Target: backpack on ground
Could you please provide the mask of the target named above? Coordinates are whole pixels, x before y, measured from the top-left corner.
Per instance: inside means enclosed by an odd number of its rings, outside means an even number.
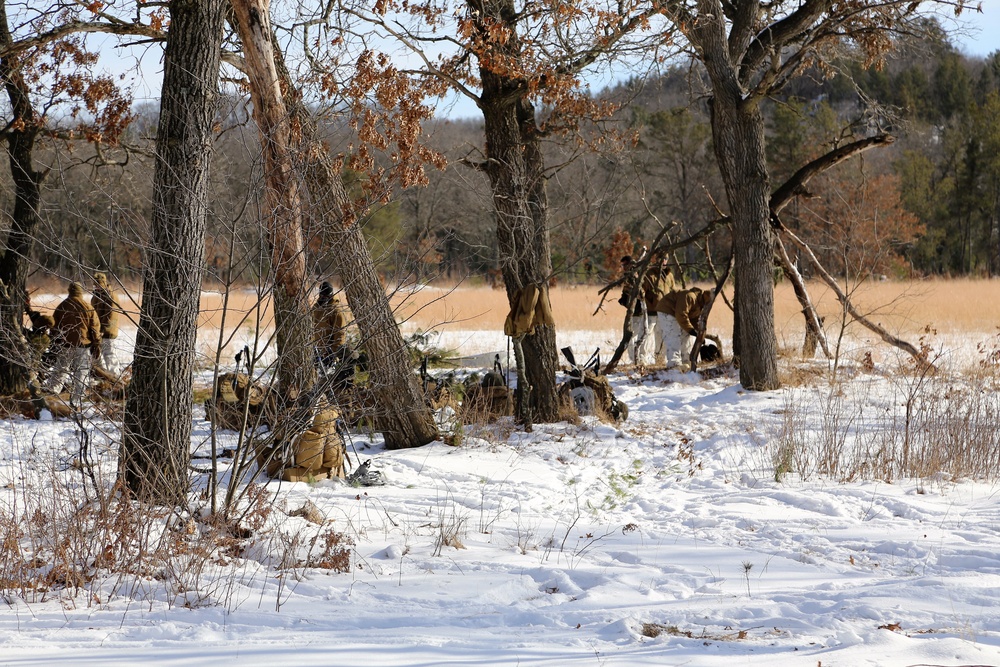
[[[624,422],[628,416],[628,406],[616,397],[606,376],[599,374],[600,368],[599,349],[593,354],[588,362],[581,366],[577,364],[571,348],[567,347],[561,350],[564,356],[570,364],[569,378],[558,387],[559,400],[573,407],[580,416],[594,415],[605,421],[616,423]]]

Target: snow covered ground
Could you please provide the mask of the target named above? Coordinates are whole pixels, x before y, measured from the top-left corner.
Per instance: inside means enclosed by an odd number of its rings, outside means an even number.
[[[851,365],[832,386],[826,365],[813,365],[810,382],[773,393],[745,393],[731,374],[711,379],[675,372],[613,375],[616,392],[630,407],[629,421],[615,427],[589,417],[576,424],[539,425],[528,435],[506,423],[472,429],[457,448],[439,442],[412,450],[385,452],[379,440],[355,433],[349,450],[353,460],[371,459],[387,478],[386,486],[356,488],[337,481],[269,485],[275,509],[240,552],[129,578],[99,571],[77,596],[61,591],[5,596],[0,604],[0,665],[411,665],[721,665],[1000,665],[1000,497],[997,482],[955,475],[848,481],[818,472],[823,452],[799,453],[804,474],[776,474],[783,446],[837,439],[845,459],[837,470],[855,470],[871,443],[886,443],[887,414],[898,415],[916,382],[888,362],[869,373]],[[59,480],[79,480],[72,463],[80,441],[74,423],[17,420],[0,421],[0,504],[6,517]],[[310,535],[330,528],[355,540],[353,566],[349,573],[280,565],[289,553],[302,555]],[[97,419],[89,432],[105,475],[114,475],[114,430]],[[996,427],[998,393],[988,379],[964,400],[983,406],[983,423]],[[478,331],[456,346],[469,355],[503,350],[503,339],[488,340]],[[327,521],[322,529],[287,512],[315,503]],[[955,368],[950,379],[927,380],[943,397],[968,375]],[[598,334],[573,338],[579,356],[605,344]],[[193,445],[200,455],[207,450],[208,424],[197,420]]]

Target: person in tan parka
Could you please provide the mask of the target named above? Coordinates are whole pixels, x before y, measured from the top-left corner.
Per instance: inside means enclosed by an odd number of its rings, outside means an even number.
[[[655,305],[659,321],[663,345],[665,349],[667,368],[686,368],[689,360],[693,339],[697,334],[697,327],[704,308],[712,298],[712,292],[695,287],[685,290],[680,290],[668,293]]]
[[[101,355],[96,361],[101,368],[116,376],[120,375],[121,369],[115,348],[115,343],[119,330],[119,315],[121,308],[116,296],[108,284],[107,277],[104,273],[95,273],[94,278],[94,289],[91,301],[91,305],[96,313],[100,324],[101,348]]]
[[[339,299],[335,298],[332,285],[324,281],[321,285],[319,291],[319,297],[312,310],[317,358],[324,366],[328,368],[344,358],[346,351],[346,331],[348,320],[345,310]]]
[[[45,389],[53,393],[60,393],[67,383],[71,381],[71,406],[79,407],[86,389],[90,370],[90,358],[99,359],[101,352],[100,322],[95,311],[83,298],[83,289],[80,283],[74,282],[69,285],[68,296],[56,308],[53,314],[54,326],[53,346],[56,351],[56,357],[51,375],[45,385]]]
[[[662,345],[662,337],[655,308],[659,300],[674,289],[674,281],[665,257],[660,262],[655,261],[647,270],[642,280],[640,297],[646,308],[637,298],[632,315],[632,326],[633,336],[629,349],[633,365],[647,363],[650,351],[657,364],[665,364],[665,351]],[[632,276],[625,281],[619,303],[627,307],[629,294],[635,282],[636,277]],[[622,271],[626,274],[633,270],[633,258],[627,255],[621,258]]]

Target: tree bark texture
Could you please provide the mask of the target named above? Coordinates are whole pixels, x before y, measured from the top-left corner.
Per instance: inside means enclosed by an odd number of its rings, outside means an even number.
[[[739,40],[732,44],[727,40],[725,15],[719,0],[699,0],[699,26],[693,30],[692,37],[702,54],[713,88],[711,120],[715,153],[726,189],[733,229],[737,305],[733,338],[739,337],[738,346],[741,384],[749,390],[771,390],[779,387],[777,359],[777,340],[774,328],[773,262],[774,245],[770,221],[770,186],[767,166],[763,116],[756,99],[748,97],[740,79],[739,55],[731,55],[730,49],[739,46]]]
[[[360,226],[350,213],[351,203],[336,165],[318,137],[315,125],[296,90],[277,49],[273,60],[279,81],[285,92],[284,105],[295,125],[301,131],[290,138],[299,162],[295,165],[304,171],[306,209],[333,240],[330,256],[335,271],[343,283],[347,299],[369,359],[369,383],[378,405],[377,413],[373,416],[377,429],[383,434],[387,448],[396,449],[421,446],[439,438],[432,411],[425,403],[409,360],[408,353]]]
[[[170,28],[166,46],[159,126],[157,131],[151,237],[144,268],[142,302],[133,363],[133,377],[127,393],[120,455],[120,479],[138,500],[169,505],[185,504],[188,487],[192,417],[192,380],[204,251],[209,171],[220,59],[225,0],[176,0],[170,3]]]
[[[14,204],[0,262],[0,277],[3,287],[0,291],[0,346],[4,350],[0,357],[0,394],[13,394],[26,389],[31,356],[22,332],[22,321],[27,294],[26,289],[28,262],[34,243],[34,234],[39,222],[40,186],[45,174],[33,168],[33,150],[38,129],[37,117],[30,100],[28,87],[20,70],[19,55],[0,58],[0,78],[3,82],[10,102],[11,122],[5,132],[11,177],[14,185]],[[6,2],[0,2],[0,49],[13,43],[6,12]]]
[[[301,193],[292,155],[297,139],[292,132],[278,74],[267,0],[231,0],[242,44],[253,107],[253,117],[258,127],[263,151],[265,180],[264,215],[274,283],[274,305],[277,348],[277,379],[283,395],[288,399],[310,389],[316,378],[313,360],[312,328],[302,226],[303,217]]]
[[[528,285],[538,285],[548,299],[548,281],[552,273],[548,221],[548,205],[544,174],[544,160],[533,106],[522,90],[524,83],[515,77],[481,66],[482,90],[480,104],[483,113],[486,145],[486,172],[490,181],[497,218],[497,235],[501,269],[510,306],[515,305],[515,294]],[[526,377],[518,381],[526,381],[531,387],[530,408],[534,422],[552,422],[558,420],[558,402],[556,376],[558,364],[554,327],[540,326],[522,340]],[[496,21],[506,24],[511,33],[507,42],[494,47],[515,59],[519,48],[514,25],[515,9],[512,0],[491,0],[485,4],[486,13]]]

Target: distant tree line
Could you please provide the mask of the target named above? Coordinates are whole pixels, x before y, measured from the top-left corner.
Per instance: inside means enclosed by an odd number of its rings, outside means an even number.
[[[881,69],[845,58],[842,73],[819,72],[797,79],[767,105],[768,161],[775,183],[787,178],[802,161],[877,125],[897,138],[891,148],[849,162],[813,182],[807,200],[797,202],[785,223],[806,235],[827,267],[843,273],[866,272],[895,277],[918,275],[995,275],[1000,269],[1000,52],[983,58],[962,55],[939,30],[936,38],[904,42]],[[626,102],[617,119],[635,136],[635,142],[611,151],[585,151],[555,141],[545,147],[549,164],[563,164],[549,180],[552,258],[556,280],[573,283],[606,281],[618,269],[614,232],[623,232],[637,246],[654,238],[660,224],[675,223],[678,236],[698,229],[716,216],[725,196],[712,148],[703,72],[697,66],[677,65],[655,79],[626,82],[603,95]],[[428,170],[428,186],[400,190],[385,204],[370,209],[362,226],[381,275],[392,280],[496,283],[498,258],[494,211],[487,182],[463,163],[482,140],[482,121],[437,119],[426,124],[426,139],[451,160],[446,170]],[[79,266],[103,266],[123,278],[138,278],[141,268],[140,240],[146,238],[150,208],[151,160],[140,149],[120,166],[96,168],[97,155],[58,151],[58,143],[38,152],[41,162],[54,168],[43,186],[41,224],[33,265],[43,272],[70,277]],[[246,202],[262,177],[254,133],[235,101],[215,146],[206,250],[207,278],[222,280],[229,266],[230,235],[237,226],[244,244],[260,231]],[[705,248],[689,247],[673,258],[686,279],[705,278]],[[156,126],[157,108],[140,108],[125,141],[140,147]],[[353,138],[345,127],[323,127],[327,142],[343,149]],[[0,207],[12,207],[12,186],[5,171],[0,182]],[[329,271],[318,252],[310,268],[317,276]],[[721,250],[730,242],[724,233],[711,242]],[[357,179],[348,170],[343,176],[348,189]],[[858,97],[877,102],[877,115]]]

